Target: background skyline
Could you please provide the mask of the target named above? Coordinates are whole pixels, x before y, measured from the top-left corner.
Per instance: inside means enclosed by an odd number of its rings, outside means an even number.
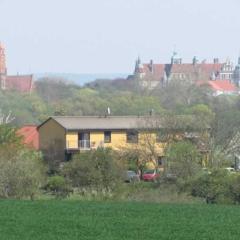
[[[200,60],[207,59],[210,63],[214,57],[219,57],[222,62],[228,57],[236,63],[240,48],[240,25],[239,16],[240,2],[236,0],[225,1],[221,0],[202,0],[197,2],[190,0],[101,0],[53,0],[49,1],[45,0],[38,1],[26,0],[0,0],[0,40],[6,46],[7,64],[9,74],[20,73],[58,72],[75,73],[132,73],[135,59],[139,55],[143,61],[147,62],[151,59],[160,63],[168,63],[175,47],[183,62],[190,62],[195,54]]]

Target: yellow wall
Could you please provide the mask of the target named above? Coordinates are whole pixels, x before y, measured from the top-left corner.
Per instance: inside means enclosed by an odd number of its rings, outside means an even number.
[[[90,132],[90,136],[91,148],[96,148],[100,146],[105,147],[110,147],[116,150],[120,150],[122,148],[129,148],[138,146],[139,147],[144,147],[147,149],[149,144],[150,145],[155,145],[156,149],[159,153],[160,155],[163,154],[163,150],[164,148],[163,144],[159,143],[156,143],[156,134],[154,133],[147,133],[145,132],[139,133],[139,140],[138,144],[134,143],[127,143],[126,131],[111,131],[111,143],[104,143],[104,132],[102,131],[93,131],[95,132]],[[78,146],[78,132],[67,132],[66,137],[67,148],[70,149],[76,149]]]
[[[67,132],[66,135],[66,148],[69,149],[77,149],[78,147],[78,133],[76,132]]]
[[[65,138],[65,129],[58,124],[55,120],[51,119],[49,119],[49,120],[39,127],[38,132],[39,130],[39,143],[40,149],[43,153],[45,157],[45,158],[49,159],[53,158],[61,160],[64,160],[65,154],[66,141]]]
[[[112,131],[111,136],[111,143],[105,143],[105,146],[108,147],[112,147],[112,148],[117,150],[121,148],[121,147],[125,147],[126,145],[126,132],[122,131]]]
[[[40,149],[44,154],[46,156],[50,157],[55,155],[60,160],[64,160],[65,156],[65,150],[78,150],[79,145],[78,142],[78,131],[67,131],[62,127],[53,119],[49,119],[49,120],[39,127],[39,131]],[[126,131],[111,131],[111,143],[104,143],[104,131],[91,131],[90,134],[90,138],[91,148],[95,149],[100,146],[105,147],[110,147],[116,150],[120,150],[123,148],[139,148],[146,149],[146,152],[148,152],[148,144],[154,145],[155,149],[159,155],[163,155],[163,145],[159,143],[156,143],[156,134],[154,133],[143,132],[139,133],[139,139],[138,143],[127,143],[127,138]]]
[[[91,146],[92,148],[96,148],[100,146],[102,146],[103,148],[104,144],[103,146],[104,142],[104,132],[90,132],[90,138]]]

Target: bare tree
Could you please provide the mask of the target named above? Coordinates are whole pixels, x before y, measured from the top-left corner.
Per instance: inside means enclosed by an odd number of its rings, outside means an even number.
[[[12,111],[9,111],[8,114],[4,114],[0,108],[0,124],[8,124],[12,122],[12,121],[16,119],[14,118],[16,117],[12,116]]]

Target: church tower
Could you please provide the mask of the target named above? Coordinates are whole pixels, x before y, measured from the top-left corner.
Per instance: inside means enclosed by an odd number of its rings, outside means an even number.
[[[1,89],[5,89],[6,87],[6,79],[7,71],[6,64],[5,49],[2,43],[0,43],[0,87]]]

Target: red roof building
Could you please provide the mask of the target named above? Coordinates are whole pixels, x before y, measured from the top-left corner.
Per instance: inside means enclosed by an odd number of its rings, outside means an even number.
[[[5,89],[8,89],[15,90],[22,93],[30,93],[32,91],[33,87],[33,75],[16,75],[14,76],[6,76],[5,87]]]
[[[39,148],[39,135],[37,130],[37,126],[33,125],[28,125],[21,127],[17,132],[17,134],[23,138],[23,143],[28,146],[34,149],[38,150]]]
[[[206,61],[199,63],[195,56],[192,63],[183,63],[181,58],[177,58],[175,52],[171,59],[171,63],[167,64],[154,64],[152,59],[149,64],[142,64],[140,58],[137,59],[135,67],[134,75],[128,78],[138,79],[141,85],[148,88],[152,89],[157,86],[161,86],[173,80],[182,81],[187,81],[190,83],[197,83],[198,81],[202,81],[207,82],[211,80],[232,80],[234,70],[233,65],[229,60],[221,64],[217,58],[214,59],[213,63],[206,63]]]
[[[22,75],[8,76],[7,73],[6,63],[5,50],[4,46],[0,42],[0,89],[5,90],[14,90],[21,93],[29,93],[32,91],[33,87],[33,75]]]
[[[238,94],[238,88],[228,80],[215,80],[213,81],[203,82],[199,82],[198,85],[206,85],[210,87],[212,89],[213,93],[214,96],[218,96],[223,94],[228,95]]]

